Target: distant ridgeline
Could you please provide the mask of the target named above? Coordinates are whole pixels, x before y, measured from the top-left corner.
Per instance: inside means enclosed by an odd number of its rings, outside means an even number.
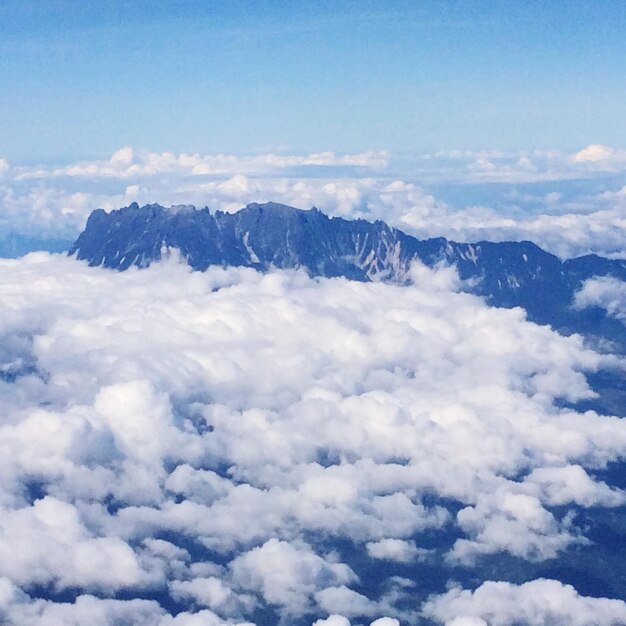
[[[276,203],[250,204],[236,213],[210,212],[208,208],[198,210],[191,206],[167,208],[154,204],[141,207],[134,204],[108,213],[99,208],[90,215],[85,229],[68,252],[92,265],[124,270],[132,266],[145,267],[159,259],[166,248],[177,248],[193,269],[204,270],[210,265],[251,267],[261,270],[273,268],[304,268],[311,276],[342,277],[360,281],[377,280],[407,282],[411,262],[418,259],[430,267],[443,263],[455,265],[467,291],[482,296],[493,306],[525,308],[531,320],[552,325],[563,332],[578,332],[605,337],[620,344],[620,351],[626,350],[626,327],[595,307],[576,312],[571,306],[574,295],[585,280],[597,276],[611,276],[626,281],[626,260],[610,260],[593,254],[564,261],[528,241],[459,243],[440,238],[420,240],[384,223],[329,217],[316,209],[302,210]]]
[[[42,238],[23,235],[15,233],[11,233],[6,235],[0,235],[0,258],[17,258],[33,251],[46,251],[55,253],[66,252],[72,245],[72,240]]]

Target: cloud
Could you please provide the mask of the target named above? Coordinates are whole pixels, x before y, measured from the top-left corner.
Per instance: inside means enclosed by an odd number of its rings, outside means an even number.
[[[418,548],[413,541],[405,541],[397,539],[388,539],[372,542],[366,544],[367,553],[372,557],[378,559],[389,560],[407,563],[419,559],[429,552]]]
[[[125,146],[114,153],[109,159],[81,162],[64,167],[51,169],[39,168],[24,168],[19,175],[20,179],[40,179],[65,176],[93,178],[108,177],[124,179],[140,176],[148,177],[172,174],[194,176],[252,174],[261,174],[283,169],[301,167],[352,167],[382,169],[387,165],[388,155],[386,151],[368,151],[356,154],[337,155],[331,151],[302,155],[280,155],[271,153],[244,157],[224,154],[207,155],[165,152],[159,153],[144,151],[136,151],[130,146]]]
[[[609,315],[621,321],[626,324],[626,284],[622,281],[609,277],[599,277],[584,282],[582,287],[576,294],[574,303],[575,307],[581,309],[592,306],[597,306],[606,310]]]
[[[584,540],[571,534],[569,527],[570,519],[557,520],[552,513],[545,509],[538,497],[533,496],[508,491],[504,493],[496,493],[494,497],[483,497],[477,505],[464,508],[458,513],[457,518],[460,526],[470,538],[457,540],[449,558],[472,566],[480,555],[504,552],[529,560],[541,561],[557,557],[558,552],[571,543]]]
[[[325,619],[316,620],[312,626],[350,626],[350,621],[345,616],[337,615],[331,615]],[[398,620],[391,618],[384,617],[375,620],[370,623],[370,626],[401,626]]]
[[[0,542],[0,574],[19,584],[54,584],[57,588],[78,587],[88,590],[140,586],[149,579],[149,574],[143,571],[133,550],[124,542],[116,537],[92,537],[85,527],[75,506],[47,495],[30,506],[3,512],[0,527],[2,538]],[[15,546],[21,547],[16,553]]]
[[[331,613],[340,613],[349,616],[354,616],[375,615],[379,610],[376,602],[370,600],[365,596],[345,586],[339,587],[330,587],[319,591],[316,595],[316,599],[322,610]]]
[[[388,204],[388,215],[392,223],[409,233],[422,238],[442,235],[457,241],[514,241],[531,240],[547,250],[563,258],[569,258],[595,252],[610,257],[625,257],[623,242],[626,235],[625,201],[621,194],[604,194],[586,201],[594,206],[593,210],[573,207],[562,212],[555,211],[549,206],[545,212],[526,214],[509,214],[485,206],[469,206],[457,211],[434,201],[407,201],[400,196]]]
[[[255,597],[235,593],[226,583],[219,578],[213,576],[209,577],[199,577],[188,580],[175,580],[170,583],[169,590],[175,600],[188,604],[192,602],[202,607],[207,607],[216,611],[225,616],[233,617],[252,612],[258,603]]]
[[[613,148],[602,144],[592,144],[572,153],[555,150],[543,150],[508,152],[493,150],[440,151],[433,154],[423,154],[420,158],[430,174],[436,176],[437,166],[448,177],[458,182],[533,183],[549,181],[559,181],[594,175],[623,171],[626,166],[626,150]]]
[[[573,513],[581,507],[615,507],[623,505],[623,492],[593,476],[595,471],[623,458],[626,448],[626,422],[617,417],[563,407],[562,402],[593,398],[584,374],[614,363],[616,358],[592,352],[578,336],[564,337],[526,321],[522,310],[490,309],[482,300],[460,292],[454,271],[414,266],[415,284],[409,287],[312,278],[296,271],[261,274],[249,269],[212,267],[203,273],[193,272],[175,257],[140,271],[112,272],[60,256],[39,253],[0,262],[0,357],[13,368],[0,385],[3,418],[0,427],[0,589],[9,623],[79,623],[86,610],[94,612],[94,623],[227,624],[253,621],[258,612],[291,623],[312,623],[329,615],[415,623],[420,580],[399,577],[421,555],[423,533],[443,541],[437,556],[445,568],[500,552],[536,562],[588,541]],[[372,568],[384,572],[375,589],[369,585]],[[78,599],[64,603],[63,590],[75,590]],[[174,604],[184,611],[175,617],[162,607]],[[165,598],[162,605],[138,597]]]
[[[615,256],[623,255],[623,242],[626,234],[624,180],[626,161],[623,150],[594,145],[572,154],[550,151],[507,153],[496,151],[457,151],[414,156],[391,155],[384,151],[368,151],[357,154],[318,153],[305,155],[271,153],[243,156],[216,154],[156,153],[125,146],[106,159],[72,163],[59,167],[0,165],[0,234],[14,232],[34,236],[76,238],[91,211],[99,207],[109,211],[132,202],[208,206],[213,210],[236,211],[249,202],[277,201],[303,208],[315,206],[332,215],[351,218],[382,219],[421,238],[442,236],[461,241],[529,239],[564,258],[592,252]],[[444,202],[438,194],[461,196],[455,203]],[[564,194],[563,181],[572,183],[572,191]]]
[[[606,161],[612,158],[614,151],[606,146],[599,144],[592,144],[581,150],[573,155],[572,160],[575,163]]]
[[[233,581],[238,587],[251,591],[258,591],[267,603],[289,608],[291,612],[305,612],[314,594],[329,587],[352,582],[357,578],[353,571],[344,564],[333,562],[316,554],[307,546],[295,546],[287,542],[271,539],[262,545],[236,558],[231,564]]]
[[[330,615],[328,618],[316,620],[313,626],[350,626],[350,622],[346,617],[338,615]]]
[[[33,599],[18,588],[8,578],[0,578],[0,618],[7,623],[18,624],[25,626],[54,626],[60,624],[71,626],[78,626],[87,623],[97,626],[109,626],[113,624],[128,623],[137,624],[146,623],[159,624],[165,613],[155,601],[137,600],[123,601],[97,598],[89,595],[80,595],[73,603],[55,602]]]
[[[585,165],[594,171],[606,171],[610,172],[617,171],[622,171],[626,165],[626,150],[616,149],[600,144],[592,144],[576,153],[571,157],[571,161],[578,165]]]
[[[601,506],[618,506],[624,503],[626,499],[624,492],[610,488],[606,485],[602,485],[591,479],[585,470],[580,465],[569,465],[564,467],[550,467],[534,469],[529,475],[526,481],[529,487],[529,491],[534,491],[531,486],[533,482],[538,488],[541,500],[556,506],[560,506],[575,501],[584,507]]]
[[[133,163],[134,159],[134,152],[132,147],[128,146],[122,148],[117,151],[111,156],[110,163],[115,166],[119,166],[121,167],[128,166]]]
[[[502,582],[485,582],[473,592],[456,588],[440,596],[432,598],[425,604],[424,611],[425,615],[449,626],[479,626],[486,624],[497,626],[511,626],[522,623],[531,626],[542,626],[546,624],[566,624],[570,626],[617,626],[626,620],[626,602],[601,598],[592,598],[579,595],[572,586],[552,580],[539,579],[520,585]]]

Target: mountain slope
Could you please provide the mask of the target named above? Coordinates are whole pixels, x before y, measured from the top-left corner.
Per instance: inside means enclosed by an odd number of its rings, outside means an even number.
[[[563,261],[530,242],[495,242],[459,243],[440,238],[419,240],[380,221],[350,220],[327,216],[317,209],[301,210],[275,203],[251,204],[233,214],[185,206],[166,208],[156,204],[140,207],[135,203],[127,207],[107,213],[100,209],[92,213],[84,230],[68,253],[93,265],[122,270],[134,265],[142,268],[159,259],[166,248],[177,248],[193,269],[203,270],[212,265],[252,267],[261,270],[272,268],[304,268],[313,276],[341,276],[362,281],[373,280],[407,281],[411,264],[416,258],[431,267],[441,263],[455,265],[468,291],[483,296],[493,305],[506,307],[523,306],[532,320],[553,325],[569,332],[584,330],[617,340],[626,347],[626,335],[620,323],[595,310],[575,311],[570,307],[574,294],[588,277],[609,275],[626,281],[626,261],[607,259],[593,255]]]

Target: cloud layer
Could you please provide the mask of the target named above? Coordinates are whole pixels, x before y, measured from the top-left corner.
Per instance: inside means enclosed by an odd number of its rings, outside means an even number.
[[[414,287],[354,283],[341,279],[311,279],[299,272],[258,273],[245,269],[218,269],[196,274],[174,258],[146,269],[117,273],[86,266],[72,259],[39,253],[14,261],[1,261],[0,448],[0,617],[19,624],[90,623],[168,624],[301,623],[417,623],[420,612],[456,626],[497,613],[500,625],[523,619],[507,605],[483,608],[488,591],[440,591],[421,607],[419,566],[433,557],[425,537],[439,537],[443,543],[435,557],[458,572],[498,553],[537,563],[589,542],[575,515],[579,509],[622,507],[625,492],[594,477],[594,472],[625,456],[626,421],[561,406],[593,396],[583,374],[615,363],[614,357],[592,353],[577,336],[567,338],[526,321],[522,311],[490,309],[480,300],[457,291],[454,272],[414,266]],[[600,625],[625,614],[625,605],[617,600],[596,605],[609,616]],[[505,587],[511,598],[532,596],[524,586]],[[385,573],[375,588],[365,584],[370,569]],[[551,582],[550,593],[571,595],[575,592]],[[535,616],[552,611],[548,602],[532,609]]]
[[[384,220],[419,237],[444,236],[460,241],[530,239],[564,258],[592,252],[615,256],[623,255],[626,232],[626,152],[597,144],[572,154],[544,151],[510,154],[495,152],[453,152],[395,157],[383,151],[340,156],[332,152],[306,155],[268,154],[249,156],[155,153],[123,147],[107,159],[71,163],[60,167],[14,166],[0,159],[0,237],[12,232],[35,236],[76,238],[90,212],[96,208],[114,209],[133,202],[146,203],[207,205],[214,210],[235,211],[250,202],[278,201],[302,208],[316,206],[328,214]]]

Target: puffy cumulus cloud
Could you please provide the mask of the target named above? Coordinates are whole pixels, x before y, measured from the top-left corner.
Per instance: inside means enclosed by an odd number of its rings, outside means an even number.
[[[597,253],[612,257],[625,257],[623,242],[626,231],[626,220],[622,205],[611,202],[606,204],[600,198],[592,199],[589,204],[597,203],[598,209],[591,212],[585,210],[581,212],[567,212],[560,214],[547,213],[538,215],[530,219],[522,220],[511,229],[505,229],[497,235],[499,240],[508,237],[518,240],[523,238],[533,240],[546,249],[564,258],[593,253]],[[489,233],[489,227],[485,226],[484,232]]]
[[[106,190],[99,190],[90,185],[78,190],[71,190],[61,186],[21,183],[9,180],[6,184],[0,184],[0,232],[14,232],[41,237],[62,237],[73,238],[81,230],[94,207],[101,206],[109,210],[128,204],[141,196],[139,185],[123,186],[112,191]]]
[[[136,555],[128,545],[117,537],[92,537],[81,521],[75,506],[50,496],[34,501],[32,506],[3,511],[0,526],[2,537],[0,544],[0,574],[19,584],[54,584],[57,588],[78,587],[85,589],[108,589],[138,586],[149,579],[149,574],[143,571]]]
[[[325,619],[316,620],[312,626],[350,626],[350,621],[344,616],[334,614]],[[375,620],[369,624],[371,626],[400,626],[400,622],[393,618],[384,617]]]
[[[114,166],[124,167],[125,166],[129,166],[133,163],[134,159],[134,152],[132,147],[128,146],[122,148],[117,151],[111,156],[110,163]]]
[[[486,582],[474,591],[455,588],[443,595],[431,598],[425,605],[423,611],[425,615],[447,626],[512,626],[518,624],[525,624],[529,626],[541,626],[548,624],[575,626],[617,626],[626,622],[626,602],[601,598],[592,598],[579,595],[573,587],[554,580],[540,579],[519,585],[502,582]]]
[[[389,155],[384,151],[345,155],[326,152],[307,155],[262,154],[250,156],[156,153],[135,150],[128,146],[118,150],[108,159],[73,163],[63,167],[20,166],[11,168],[6,161],[0,159],[0,231],[42,236],[73,237],[81,230],[90,212],[97,206],[109,210],[134,202],[147,203],[210,205],[214,209],[234,211],[249,202],[273,199],[303,204],[310,195],[325,199],[342,198],[340,210],[346,212],[358,198],[350,181],[357,172],[373,173],[383,171],[387,166]],[[333,183],[347,177],[347,181],[334,190]],[[320,168],[328,174],[325,180],[318,179]],[[302,190],[298,186],[298,179],[309,181]]]
[[[307,545],[299,546],[272,538],[261,546],[243,554],[231,562],[233,582],[240,588],[259,592],[267,603],[289,608],[290,612],[305,612],[314,594],[329,587],[352,582],[357,578],[354,572],[346,565],[318,556]]]
[[[577,152],[571,156],[571,161],[578,165],[582,164],[595,169],[599,169],[605,171],[618,171],[623,169],[626,165],[626,150],[617,150],[601,144],[592,144]]]
[[[483,497],[477,505],[462,509],[457,517],[460,526],[470,538],[457,540],[448,558],[472,565],[479,555],[508,551],[513,555],[530,560],[544,560],[553,558],[565,547],[574,541],[585,541],[572,535],[569,531],[570,518],[566,517],[560,522],[545,508],[537,497],[524,494],[506,492],[496,494],[495,497]]]
[[[626,284],[622,281],[609,277],[599,277],[585,281],[581,289],[576,293],[574,305],[580,309],[592,306],[597,306],[606,310],[608,314],[612,316],[626,324]]]
[[[427,550],[417,548],[414,541],[408,541],[388,538],[375,542],[370,542],[366,544],[366,551],[372,558],[396,561],[404,563],[407,563],[425,556],[429,553]]]
[[[552,199],[546,200],[550,205],[543,211],[522,215],[516,210],[514,214],[484,206],[470,206],[456,210],[432,199],[419,202],[398,197],[387,209],[392,223],[409,233],[419,237],[444,236],[456,241],[512,241],[531,240],[543,248],[563,258],[595,253],[611,257],[625,257],[624,243],[626,235],[625,193],[604,193],[588,200],[588,204],[580,207],[555,207]],[[593,204],[594,208],[590,211],[587,206]]]
[[[360,616],[376,614],[380,611],[377,603],[369,599],[366,596],[344,586],[339,587],[330,587],[319,591],[316,595],[316,599],[322,610],[331,613],[337,612],[349,616]]]
[[[585,175],[623,171],[626,166],[626,150],[599,144],[592,144],[572,153],[555,150],[541,150],[510,152],[495,150],[440,151],[433,154],[421,154],[420,158],[426,170],[436,176],[434,166],[442,170],[448,178],[452,178],[458,182],[530,183],[573,179]]]
[[[469,617],[458,617],[449,622],[446,626],[489,626],[487,622],[481,618]]]
[[[574,501],[585,507],[600,506],[618,506],[624,503],[626,495],[622,492],[592,480],[586,471],[578,465],[569,465],[562,467],[546,467],[533,470],[528,476],[526,480],[528,492],[539,494],[542,501],[551,503],[556,506],[563,505]]]
[[[611,158],[613,154],[613,150],[612,150],[606,146],[599,144],[592,144],[574,154],[572,157],[572,161],[576,163],[592,162],[603,161]]]
[[[136,626],[255,626],[251,623],[222,619],[210,610],[202,610],[193,613],[182,612],[174,617],[166,613],[156,601],[138,599],[126,600],[103,599],[90,595],[79,595],[74,602],[53,602],[40,599],[34,599],[17,587],[8,578],[0,578],[0,618],[3,623],[24,626],[81,626],[88,624],[95,626],[117,626],[121,625]]]
[[[83,609],[93,611],[92,623],[173,625],[246,623],[260,614],[300,625],[332,615],[357,620],[415,623],[417,606],[407,610],[420,579],[421,535],[453,539],[437,553],[443,565],[474,562],[486,554],[503,552],[528,560],[546,559],[586,540],[571,511],[577,507],[611,507],[623,504],[623,492],[591,476],[626,452],[626,422],[615,417],[565,408],[559,403],[593,397],[584,375],[615,361],[586,348],[580,337],[564,337],[526,321],[522,311],[492,309],[475,297],[455,291],[458,282],[450,269],[434,272],[416,264],[411,287],[310,278],[303,273],[211,268],[203,273],[192,272],[175,257],[146,269],[120,273],[89,267],[72,259],[40,253],[0,263],[0,354],[12,373],[0,379],[0,577],[0,595],[9,624],[81,623]],[[161,597],[184,611],[174,616],[153,601],[111,598]],[[368,575],[372,568],[387,572],[374,590]],[[73,603],[61,602],[67,589],[81,593]],[[414,580],[399,575],[416,561]],[[458,613],[448,619],[481,617]]]
[[[258,604],[255,597],[242,594],[236,594],[224,581],[216,577],[198,577],[190,580],[173,580],[169,585],[169,592],[175,600],[189,604],[193,603],[219,611],[220,615],[234,616],[253,611]]]
[[[58,603],[42,600],[33,599],[18,588],[8,579],[0,577],[0,619],[7,624],[19,624],[25,626],[56,626],[60,624],[71,626],[80,626],[84,624],[91,624],[95,626],[110,626],[114,624],[128,624],[134,626],[152,624],[161,625],[166,614],[156,602],[140,600],[123,601],[97,598],[89,595],[81,595],[72,603]]]
[[[332,614],[328,618],[316,620],[312,626],[350,626],[350,621],[344,616]]]
[[[224,620],[210,610],[201,610],[194,613],[183,612],[178,614],[174,617],[167,615],[157,624],[160,626],[256,626],[249,622],[241,622],[229,620]]]
[[[315,598],[321,610],[332,615],[341,615],[345,617],[362,619],[379,615],[392,615],[400,617],[403,623],[414,624],[420,619],[416,611],[400,610],[393,604],[398,600],[403,599],[409,601],[410,596],[399,593],[398,582],[392,580],[388,590],[375,600],[344,585],[322,589],[315,594]],[[375,626],[399,626],[400,620],[395,617],[383,617],[372,620],[371,624]]]

